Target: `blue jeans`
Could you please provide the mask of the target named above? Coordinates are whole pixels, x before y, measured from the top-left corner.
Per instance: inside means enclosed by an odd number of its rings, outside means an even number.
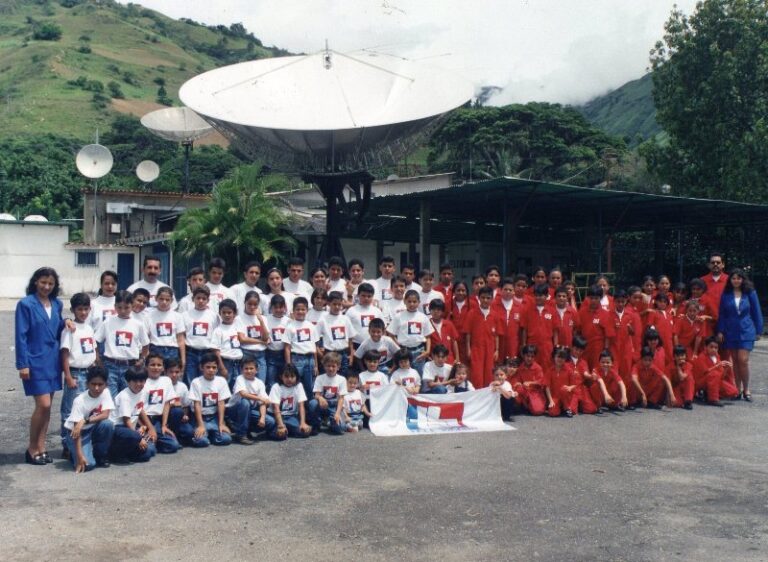
[[[313,420],[312,426],[316,429],[319,428],[323,417],[328,415],[329,421],[329,429],[331,433],[339,435],[345,433],[347,428],[342,414],[340,423],[336,423],[335,419],[335,415],[338,404],[338,399],[331,399],[327,400],[328,408],[322,408],[318,400],[314,399],[308,402],[313,403],[315,411],[312,416]]]
[[[257,370],[257,378],[266,384],[268,369],[265,351],[259,351],[247,350],[243,349],[243,359],[247,358],[252,359],[256,362]]]
[[[178,360],[180,359],[179,348],[174,346],[161,346],[150,344],[150,353],[162,355],[163,359],[173,359]]]
[[[131,429],[124,425],[119,425],[115,427],[110,452],[110,456],[116,461],[146,462],[156,455],[156,447],[154,443],[147,441],[147,447],[142,451],[139,446],[144,437],[137,431]]]
[[[426,383],[426,381],[424,381],[420,392],[426,394],[447,394],[447,387],[443,385],[430,388]]]
[[[416,370],[419,374],[421,376],[423,372],[423,368],[426,362],[426,359],[421,359],[416,362],[416,357],[417,357],[424,352],[426,348],[425,343],[415,347],[406,348],[410,354],[411,364],[412,368]]]
[[[74,400],[78,395],[87,390],[87,383],[86,379],[87,369],[83,368],[70,368],[70,373],[77,383],[76,388],[70,389],[65,382],[63,386],[63,391],[60,408],[61,430],[62,445],[66,448],[66,437],[69,431],[64,427],[64,423],[70,414]]]
[[[193,441],[195,428],[189,421],[183,422],[182,420],[185,413],[184,408],[177,406],[170,408],[168,420],[168,426],[175,434],[178,441],[182,444],[196,446]]]
[[[218,418],[216,414],[203,416],[203,421],[207,434],[200,438],[193,438],[193,447],[205,447],[211,444],[218,446],[226,446],[231,444],[232,438],[230,434],[219,431]]]
[[[90,426],[84,427],[80,434],[82,450],[86,460],[86,470],[92,470],[97,464],[107,460],[113,436],[114,426],[110,420],[104,420]],[[75,440],[71,438],[71,431],[67,430],[67,434],[65,437],[66,445],[71,453],[71,460],[74,467],[77,461]]]
[[[299,377],[299,381],[303,386],[306,394],[308,398],[313,396],[313,392],[315,367],[315,354],[302,355],[293,353],[291,355],[291,361],[298,371]]]
[[[265,380],[266,392],[269,393],[272,387],[279,379],[285,366],[284,350],[277,351],[271,350],[266,350],[267,375]]]
[[[240,374],[240,359],[230,359],[222,358],[222,361],[228,373],[227,376],[227,380],[231,391],[233,388],[237,378]]]
[[[156,448],[158,453],[165,454],[170,454],[175,453],[182,447],[177,439],[177,438],[170,435],[164,435],[162,432],[162,419],[160,415],[157,418],[152,420],[157,435]]]
[[[134,362],[132,361],[128,362],[122,361],[118,362],[104,356],[103,363],[107,371],[107,386],[113,399],[117,396],[118,393],[127,387],[127,384],[125,380],[125,372],[131,367]]]
[[[349,371],[349,367],[350,359],[348,347],[343,350],[339,351],[332,351],[335,353],[339,354],[341,358],[341,362],[340,367],[338,373],[345,378],[347,378]],[[321,372],[325,373],[325,370],[321,368]],[[332,350],[325,350],[326,353],[328,353]]]
[[[277,434],[277,427],[275,424],[275,429],[270,434],[270,438],[277,440],[283,440],[290,436],[293,437],[305,438],[309,436],[309,433],[305,434],[300,431],[300,421],[298,415],[292,415],[288,416],[282,416],[283,422],[287,430],[287,436],[283,437],[279,437]]]
[[[229,418],[234,436],[245,436],[250,432],[262,431],[257,425],[261,418],[261,416],[258,405],[254,405],[250,400],[242,398],[237,405],[227,409],[227,414]],[[274,431],[276,423],[273,417],[268,412],[265,417],[265,426],[263,430],[270,434]]]
[[[190,347],[186,347],[186,359],[184,377],[185,384],[189,387],[193,379],[200,375],[199,365],[200,367],[200,360],[204,354],[208,352],[208,349],[198,349]]]

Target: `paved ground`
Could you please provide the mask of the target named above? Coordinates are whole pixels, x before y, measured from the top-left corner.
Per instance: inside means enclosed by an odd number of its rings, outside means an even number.
[[[554,420],[516,417],[517,432],[376,439],[368,432],[336,438],[322,435],[307,440],[182,451],[176,455],[160,457],[145,465],[116,466],[77,477],[63,460],[43,468],[21,464],[31,400],[25,399],[12,364],[12,314],[0,311],[0,538],[4,560],[128,558],[152,560],[289,559],[307,555],[313,559],[424,560],[768,560],[768,396],[768,345],[761,345],[753,360],[755,402],[738,402],[721,409],[698,406],[692,411],[642,411]],[[50,446],[58,453],[54,434]]]

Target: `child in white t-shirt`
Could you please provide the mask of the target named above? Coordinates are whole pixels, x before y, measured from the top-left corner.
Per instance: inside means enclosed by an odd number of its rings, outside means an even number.
[[[351,372],[347,379],[347,385],[348,389],[347,393],[343,398],[343,405],[344,419],[348,432],[358,432],[364,425],[364,419],[369,418],[370,414],[365,403],[365,397],[358,387],[359,381],[359,375]]]
[[[471,391],[475,390],[474,386],[468,379],[469,372],[467,366],[461,363],[456,363],[451,370],[450,378],[454,381],[453,385],[448,387],[448,393],[457,393]]]
[[[208,267],[208,279],[206,286],[210,292],[210,305],[213,311],[218,310],[220,303],[227,299],[234,300],[234,296],[231,289],[221,283],[225,274],[226,264],[222,258],[215,257],[210,260]]]
[[[194,290],[199,287],[206,286],[205,273],[202,267],[193,267],[188,271],[187,278],[188,292],[178,303],[177,310],[180,315],[187,311],[195,308],[193,297]]]
[[[100,279],[100,288],[97,296],[90,301],[91,308],[88,322],[96,333],[98,328],[108,317],[116,315],[114,304],[115,296],[118,286],[118,277],[116,272],[107,270],[102,272]]]
[[[405,347],[411,355],[411,366],[421,375],[426,358],[430,356],[431,342],[429,337],[434,330],[429,318],[419,310],[419,295],[415,290],[406,291],[405,298],[406,310],[397,315],[389,326],[388,331],[401,347]]]
[[[358,303],[348,309],[346,315],[350,320],[355,330],[355,334],[353,338],[354,345],[358,346],[362,343],[366,336],[370,322],[375,318],[383,318],[382,311],[371,303],[373,302],[374,289],[372,285],[368,283],[362,283],[358,288]]]
[[[509,421],[512,415],[514,403],[514,399],[517,395],[507,378],[507,372],[504,366],[497,366],[493,371],[494,379],[490,386],[493,391],[500,394],[501,412],[503,421]]]
[[[231,392],[225,378],[217,375],[218,363],[216,355],[212,353],[206,353],[200,359],[200,370],[201,376],[195,378],[191,383],[188,397],[192,404],[196,429],[194,433],[193,444],[197,447],[205,447],[211,444],[218,446],[226,446],[232,443],[231,431],[225,422],[225,409],[227,400],[231,397]]]
[[[287,314],[287,308],[286,301],[283,295],[277,294],[271,297],[268,314],[265,318],[266,325],[269,331],[269,340],[266,351],[267,374],[265,384],[268,394],[271,390],[272,386],[278,382],[286,363],[285,358],[285,347],[284,338],[285,332],[291,320]]]
[[[317,326],[322,319],[328,314],[327,306],[329,295],[324,289],[314,289],[309,302],[312,306],[307,313],[306,319]]]
[[[239,335],[245,331],[240,319],[237,315],[237,307],[233,299],[224,299],[219,305],[220,325],[214,330],[213,339],[213,348],[219,363],[219,375],[225,378],[232,389],[236,380],[240,373],[240,365],[243,355]]]
[[[149,340],[145,324],[141,321],[132,317],[132,306],[134,298],[131,292],[121,290],[115,294],[115,308],[117,315],[109,318],[101,324],[95,335],[96,341],[104,343],[104,353],[103,362],[108,374],[108,386],[113,399],[127,386],[124,376],[129,367],[136,366],[141,367],[148,351]]]
[[[150,353],[146,360],[148,377],[144,387],[147,397],[145,410],[157,434],[156,448],[159,453],[169,454],[176,452],[181,448],[177,438],[169,425],[169,418],[172,405],[175,396],[172,381],[164,375],[164,360],[160,354]],[[160,300],[160,295],[158,291],[158,307]]]
[[[74,401],[69,415],[63,423],[67,433],[65,437],[67,448],[70,452],[70,458],[77,473],[93,469],[97,466],[104,467],[109,466],[109,451],[113,435],[114,426],[109,419],[111,412],[115,407],[110,394],[107,390],[107,372],[102,366],[92,365],[86,375],[87,390],[76,397]]]
[[[426,315],[430,315],[429,307],[430,303],[435,299],[443,301],[446,299],[443,294],[433,289],[434,283],[434,274],[428,270],[422,270],[419,275],[419,279],[421,284],[421,291],[419,291],[420,303],[421,311]]]
[[[191,403],[188,397],[189,391],[188,387],[181,379],[183,376],[180,361],[173,359],[164,360],[165,376],[170,379],[174,393],[169,414],[168,425],[175,435],[180,444],[194,446],[193,438],[195,429],[191,423],[193,416],[190,411],[190,407]]]
[[[213,334],[219,323],[219,315],[209,308],[209,289],[204,286],[193,289],[193,308],[186,311],[182,314],[185,330],[185,356],[180,357],[184,370],[184,382],[191,387],[192,380],[200,375],[200,361],[202,356],[214,349]]]
[[[276,423],[273,417],[268,413],[269,399],[264,383],[257,376],[257,362],[251,357],[245,357],[241,364],[241,373],[235,381],[232,397],[228,403],[226,411],[234,434],[232,439],[236,442],[247,446],[254,443],[250,432],[265,431],[267,435],[274,431]]]
[[[423,373],[423,384],[422,393],[445,394],[453,382],[450,378],[450,373],[453,365],[445,363],[448,355],[448,350],[443,344],[437,344],[432,351],[432,361],[426,362]]]
[[[300,296],[293,301],[293,320],[289,322],[283,335],[285,363],[294,365],[298,372],[300,381],[307,396],[312,396],[313,380],[319,374],[317,359],[319,338],[316,326],[307,320],[308,300]]]
[[[388,335],[384,335],[385,329],[385,325],[382,319],[375,318],[369,323],[368,333],[369,335],[355,351],[354,355],[357,360],[359,370],[365,369],[362,359],[367,351],[377,351],[380,357],[379,370],[387,375],[390,370],[390,364],[394,354],[400,350],[400,346]]]
[[[77,293],[70,298],[71,311],[74,316],[74,332],[67,329],[62,331],[60,338],[60,353],[62,369],[64,374],[64,383],[60,409],[61,429],[61,436],[65,459],[69,453],[65,440],[67,433],[64,423],[70,414],[73,402],[77,396],[85,391],[87,387],[86,375],[89,367],[95,363],[97,358],[97,349],[94,330],[88,322],[90,311],[90,297],[84,293]]]
[[[417,394],[421,386],[421,379],[417,371],[411,367],[410,360],[410,355],[407,350],[403,349],[395,354],[394,360],[397,367],[390,375],[390,383],[400,385],[410,394]]]
[[[145,410],[147,402],[147,393],[144,388],[148,376],[146,370],[139,368],[129,368],[125,373],[127,387],[119,393],[115,399],[115,408],[111,414],[111,420],[115,427],[109,456],[116,462],[148,462],[156,453],[157,434]]]
[[[150,352],[161,355],[163,359],[179,359],[184,356],[183,349],[185,345],[185,327],[182,315],[171,309],[174,298],[173,290],[169,287],[165,286],[158,289],[156,297],[156,307],[149,310],[146,316],[149,330]]]
[[[267,374],[266,350],[269,339],[269,330],[266,324],[265,319],[261,312],[260,303],[261,298],[259,292],[252,290],[246,293],[244,297],[244,310],[240,315],[242,332],[238,333],[243,353],[243,358],[251,358],[255,360],[257,368],[257,376],[266,386]]]
[[[343,312],[344,299],[342,293],[334,291],[329,296],[329,311],[316,325],[324,353],[334,352],[338,354],[341,362],[338,371],[341,376],[347,376],[349,371],[349,360],[353,350],[352,339],[356,333],[352,322]]]
[[[339,372],[341,365],[341,358],[338,353],[331,351],[323,355],[322,364],[325,371],[314,380],[313,394],[318,405],[318,414],[315,418],[316,430],[324,418],[328,418],[329,428],[332,433],[340,435],[347,430],[342,416],[343,404],[343,398],[347,393],[347,381]]]
[[[392,298],[382,304],[382,311],[384,318],[385,325],[389,325],[398,314],[406,310],[406,306],[404,301],[404,297],[406,290],[406,278],[400,275],[392,278],[391,285]]]
[[[276,424],[271,436],[274,440],[285,440],[288,436],[295,437],[309,437],[313,430],[307,422],[307,397],[303,387],[298,381],[298,371],[294,365],[286,364],[280,378],[280,382],[274,385],[270,391],[269,398]]]

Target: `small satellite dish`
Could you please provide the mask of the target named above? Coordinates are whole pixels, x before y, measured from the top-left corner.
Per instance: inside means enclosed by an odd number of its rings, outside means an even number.
[[[149,183],[155,180],[159,176],[160,170],[158,164],[150,160],[146,160],[139,163],[136,169],[136,175],[143,183]]]
[[[16,218],[12,215],[8,213],[0,213],[0,221],[16,221]]]
[[[41,215],[29,215],[22,219],[26,222],[48,222],[47,218]]]
[[[386,180],[387,182],[391,182],[396,181],[400,179],[398,175],[396,174],[391,174],[387,176]]]
[[[109,172],[113,165],[113,157],[110,151],[104,146],[97,144],[91,144],[83,147],[78,153],[76,159],[76,165],[80,173],[88,178],[95,179],[101,178]]]
[[[141,124],[156,136],[172,142],[192,142],[210,133],[213,129],[211,125],[204,120],[196,113],[188,107],[176,107],[153,111],[141,117]]]

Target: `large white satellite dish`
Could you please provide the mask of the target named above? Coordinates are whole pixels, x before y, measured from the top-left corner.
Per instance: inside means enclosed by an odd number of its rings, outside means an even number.
[[[160,170],[158,164],[150,160],[146,160],[139,163],[136,169],[136,176],[144,183],[149,183],[155,180],[159,176]]]
[[[142,125],[156,135],[166,140],[176,142],[192,142],[210,133],[214,128],[188,107],[175,107],[157,110],[144,115],[141,119]]]
[[[473,84],[450,73],[397,57],[366,51],[347,54],[326,50],[310,55],[273,58],[245,62],[208,71],[187,81],[178,92],[182,101],[232,140],[239,141],[256,152],[293,155],[298,167],[305,170],[366,169],[378,161],[377,156],[388,153],[399,140],[419,132],[438,117],[470,100],[473,94]]]
[[[110,151],[104,146],[97,144],[91,144],[83,147],[78,153],[76,157],[76,165],[80,173],[87,178],[96,179],[100,178],[109,173],[113,165],[113,157]]]

